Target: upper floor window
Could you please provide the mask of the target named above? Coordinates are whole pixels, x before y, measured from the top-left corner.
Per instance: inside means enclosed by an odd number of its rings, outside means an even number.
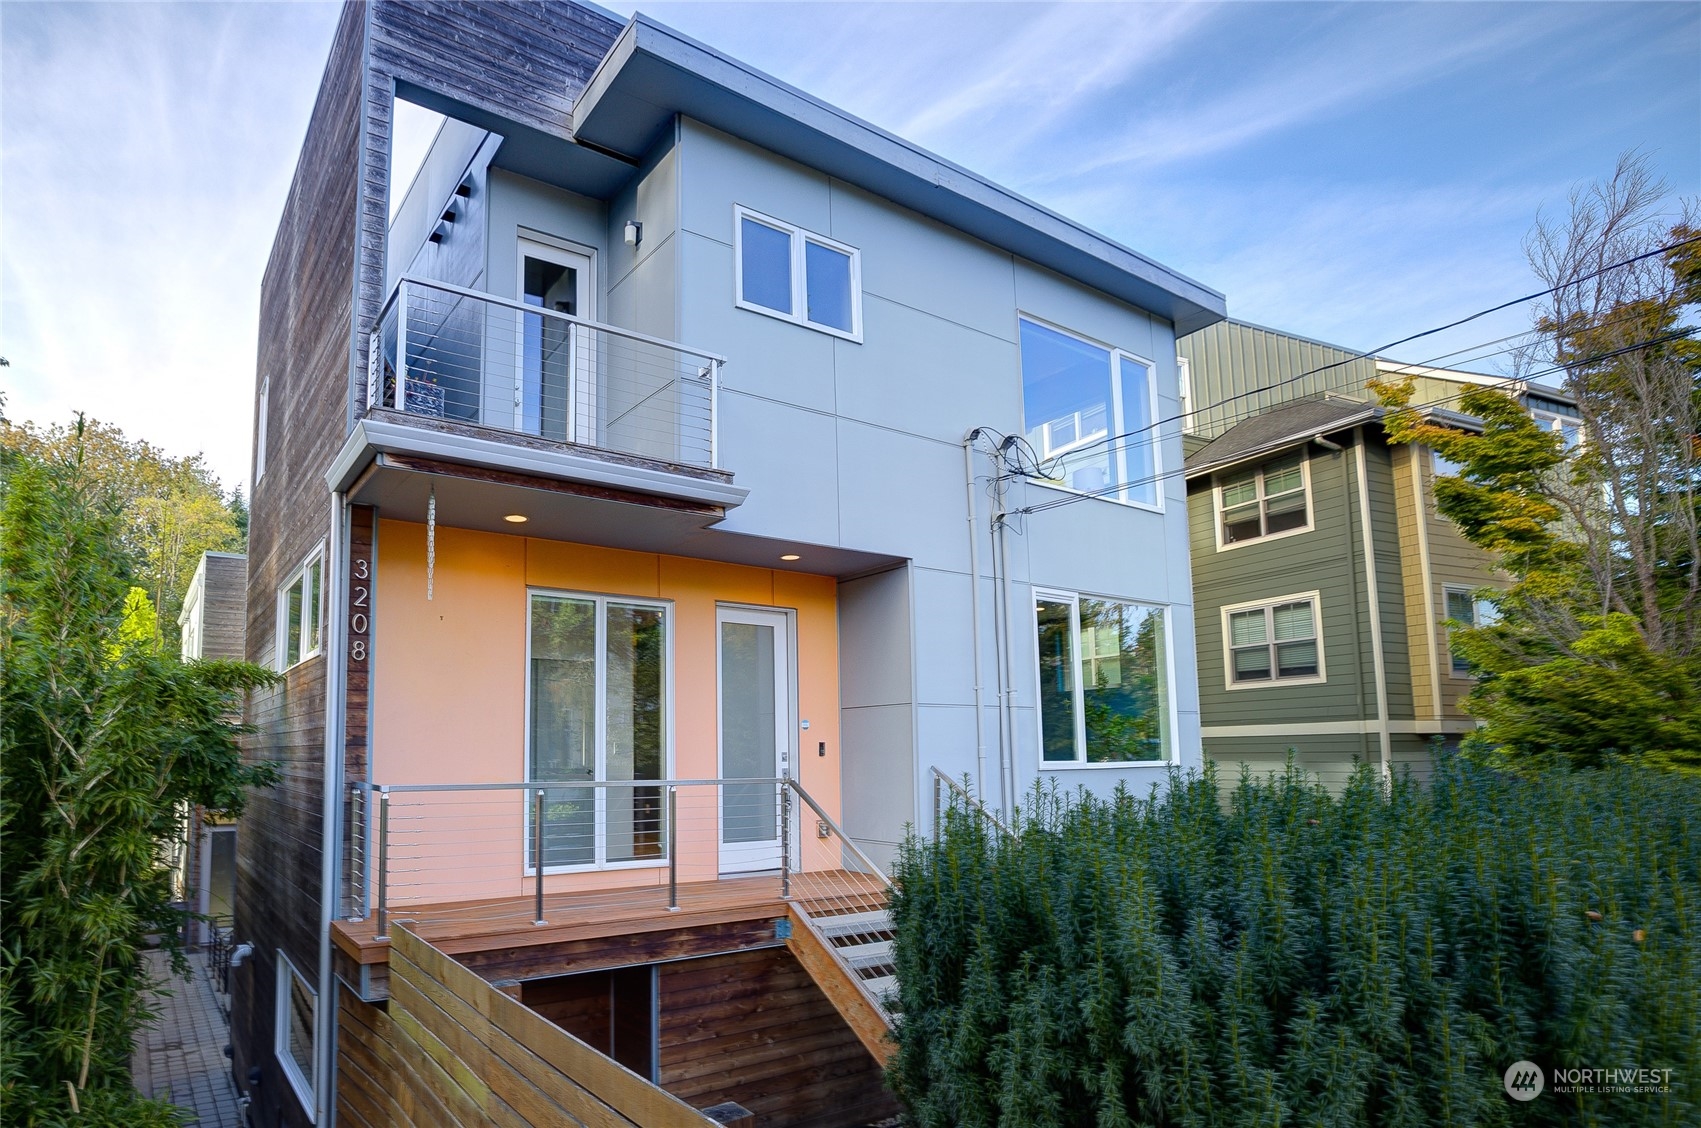
[[[279,670],[286,670],[320,653],[323,618],[323,548],[319,547],[314,550],[294,573],[279,595],[277,641]]]
[[[1267,603],[1234,605],[1222,609],[1229,689],[1274,682],[1315,682],[1325,680],[1319,626],[1319,593],[1311,592]]]
[[[1039,462],[1041,478],[1066,488],[1155,508],[1159,506],[1158,434],[1155,428],[1154,373],[1151,363],[1023,317],[1019,322],[1025,436]]]
[[[736,306],[804,325],[851,340],[861,340],[860,251],[799,227],[735,206]]]
[[[263,477],[266,471],[269,407],[269,376],[262,379],[259,390],[256,425],[254,482],[258,483]]]
[[[1474,588],[1446,586],[1444,590],[1446,618],[1453,627],[1474,628],[1492,625],[1499,620],[1499,610],[1492,600],[1476,596]],[[1458,676],[1469,676],[1472,672],[1469,663],[1457,654],[1451,654],[1451,672]]]
[[[1153,762],[1169,760],[1171,743],[1169,712],[1170,693],[1164,608],[1066,593],[1036,592],[1036,632],[1038,652],[1041,753],[1044,766],[1075,763]]]
[[[1304,453],[1294,453],[1217,481],[1218,547],[1231,547],[1253,540],[1303,532],[1312,528],[1308,498],[1309,476]]]
[[[1540,428],[1554,432],[1560,436],[1563,448],[1568,454],[1580,444],[1582,432],[1582,423],[1580,418],[1551,411],[1532,409],[1529,414]]]

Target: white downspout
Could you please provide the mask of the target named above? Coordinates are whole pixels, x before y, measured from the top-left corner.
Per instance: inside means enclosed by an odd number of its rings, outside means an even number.
[[[981,643],[981,620],[982,614],[979,584],[980,577],[975,479],[973,461],[973,443],[980,433],[980,428],[974,428],[967,433],[962,444],[964,452],[971,593],[971,636],[973,651],[973,690],[977,770],[975,785],[977,797],[984,806],[986,799],[987,754],[983,711],[984,695]]]
[[[325,756],[323,780],[318,987],[316,1022],[318,1057],[315,1082],[316,1125],[327,1128],[335,1121],[337,993],[333,969],[330,930],[335,915],[340,855],[344,749],[344,661],[347,649],[346,576],[348,544],[346,512],[343,495],[332,490],[330,497],[329,541],[325,555],[324,584],[330,598],[324,602],[327,621],[323,626],[326,691]]]
[[[1367,587],[1367,599],[1370,618],[1374,676],[1376,689],[1381,781],[1385,789],[1391,781],[1391,743],[1385,662],[1376,564],[1370,510],[1364,428],[1354,428],[1354,441],[1360,521]]]

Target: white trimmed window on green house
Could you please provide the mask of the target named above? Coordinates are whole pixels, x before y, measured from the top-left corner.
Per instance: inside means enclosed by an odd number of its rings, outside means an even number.
[[[1311,592],[1262,603],[1234,605],[1222,608],[1228,689],[1275,684],[1313,683],[1325,680],[1320,624],[1319,593]]]
[[[1459,586],[1445,586],[1444,591],[1446,623],[1448,629],[1451,671],[1455,677],[1473,677],[1469,663],[1455,653],[1451,653],[1451,635],[1455,628],[1474,628],[1491,625],[1499,620],[1499,610],[1491,599],[1478,595],[1476,589]]]
[[[1308,468],[1303,453],[1294,453],[1247,470],[1219,477],[1215,490],[1218,548],[1231,548],[1256,540],[1264,540],[1308,531],[1311,527]]]

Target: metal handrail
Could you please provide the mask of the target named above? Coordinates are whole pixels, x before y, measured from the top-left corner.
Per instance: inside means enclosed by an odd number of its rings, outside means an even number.
[[[941,802],[941,786],[948,788],[968,806],[973,808],[983,817],[987,819],[1002,833],[1008,836],[1011,832],[1008,827],[963,785],[943,772],[936,766],[930,766],[930,771],[933,777],[934,795],[934,833],[936,837],[939,832],[939,816],[943,809]]]
[[[724,356],[622,327],[595,321],[540,306],[534,306],[500,296],[439,281],[403,275],[373,323],[379,325],[397,298],[404,283],[442,291],[493,305],[501,306],[526,314],[534,314],[605,332],[639,342],[682,352],[724,365],[728,361]]]
[[[867,872],[877,877],[890,889],[891,883],[889,876],[860,849],[855,843],[842,829],[801,786],[796,780],[788,778],[782,781],[802,799],[839,839],[844,845],[848,846],[859,862],[867,868]]]

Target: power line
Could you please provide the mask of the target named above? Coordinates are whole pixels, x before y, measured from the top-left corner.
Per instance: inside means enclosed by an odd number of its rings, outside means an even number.
[[[1478,387],[1490,389],[1599,362],[1665,343],[1694,336],[1697,329],[1675,331],[1531,374],[1504,377]],[[1159,472],[1133,481],[1125,482],[1091,491],[1076,492],[1066,497],[1010,511],[1017,515],[1027,516],[1092,498],[1101,497],[1132,487],[1156,483],[1186,473],[1186,466]],[[1412,411],[1443,404],[1457,397],[1449,396],[1406,406]]]
[[[1700,234],[1630,257],[1546,289],[1481,310],[1443,325],[1422,331],[1373,349],[1298,374],[1270,384],[1259,386],[1177,415],[1157,420],[1143,427],[1093,441],[1078,448],[1083,450],[1158,429],[1165,424],[1184,420],[1192,416],[1248,397],[1275,390],[1314,375],[1366,359],[1373,359],[1390,349],[1464,325],[1489,315],[1586,282],[1601,275],[1700,241]]]

